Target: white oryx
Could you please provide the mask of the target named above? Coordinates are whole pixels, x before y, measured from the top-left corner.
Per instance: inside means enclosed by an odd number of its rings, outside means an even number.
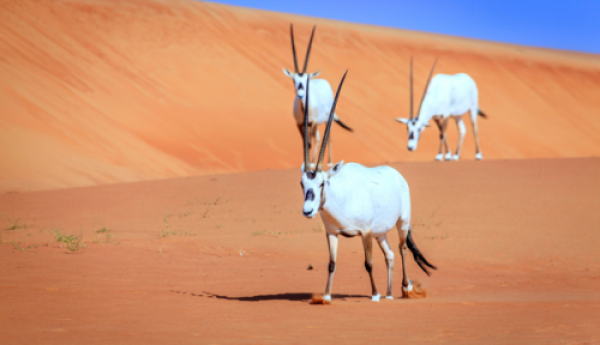
[[[406,259],[407,247],[411,251],[417,264],[429,275],[426,266],[435,269],[422,255],[413,241],[410,223],[411,215],[411,204],[408,185],[404,178],[395,169],[385,166],[370,168],[354,163],[344,164],[342,160],[326,172],[322,171],[323,159],[336,105],[346,74],[344,74],[333,102],[315,170],[309,169],[309,148],[305,139],[301,184],[304,195],[303,215],[313,219],[319,212],[325,225],[330,254],[329,275],[323,300],[331,301],[331,286],[336,267],[338,235],[348,237],[361,236],[365,252],[365,266],[370,276],[372,291],[372,301],[379,301],[380,297],[373,278],[372,239],[376,239],[385,256],[388,270],[388,285],[386,298],[393,299],[392,290],[392,273],[394,262],[394,255],[387,241],[386,234],[396,225],[400,240],[399,248],[402,260],[403,278],[403,297],[414,297],[415,293],[406,273]],[[308,131],[305,127],[304,136],[308,138]],[[305,110],[305,120],[310,116]]]
[[[402,118],[395,118],[398,121],[408,125],[408,151],[416,150],[420,134],[428,125],[429,120],[433,118],[440,130],[440,141],[439,152],[435,159],[439,161],[444,160],[443,148],[445,148],[445,160],[459,160],[464,137],[466,133],[466,128],[462,118],[464,113],[469,112],[474,133],[476,152],[475,158],[479,160],[483,159],[480,148],[478,135],[477,118],[478,114],[486,119],[486,115],[478,108],[478,89],[473,79],[465,73],[460,73],[452,75],[438,74],[431,78],[437,59],[434,63],[429,74],[416,119],[413,119],[413,66],[411,57],[410,64],[410,119]],[[451,154],[446,136],[447,122],[451,116],[456,122],[459,133],[459,139],[455,156]]]
[[[304,139],[304,124],[306,123],[304,117],[304,112],[306,105],[307,84],[310,82],[311,86],[311,92],[310,96],[312,103],[308,109],[309,113],[308,125],[310,134],[309,149],[311,148],[313,139],[315,142],[315,148],[313,158],[315,162],[320,140],[320,136],[316,126],[328,121],[328,112],[331,108],[333,100],[333,92],[329,82],[323,79],[311,79],[316,77],[322,72],[306,73],[313,38],[316,27],[313,27],[302,72],[299,71],[294,41],[293,30],[293,26],[290,24],[290,30],[295,69],[294,73],[283,67],[284,74],[293,80],[296,93],[294,101],[293,113],[301,134]],[[347,126],[334,113],[334,120],[342,127],[352,132],[352,129]],[[330,138],[329,149],[329,163],[332,164],[331,147],[331,140]]]

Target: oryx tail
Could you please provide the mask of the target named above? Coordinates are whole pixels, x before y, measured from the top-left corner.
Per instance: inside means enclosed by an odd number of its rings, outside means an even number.
[[[429,277],[430,273],[425,266],[429,267],[433,269],[438,269],[428,262],[417,247],[412,237],[412,232],[410,227],[409,229],[407,239],[407,246],[413,255],[415,261],[424,272],[425,272]]]
[[[353,129],[349,127],[341,121],[337,115],[334,115],[334,119],[333,120],[339,125],[343,128],[351,132],[353,132]]]
[[[483,113],[481,109],[478,109],[478,115],[482,117],[487,119],[487,115],[484,113]]]

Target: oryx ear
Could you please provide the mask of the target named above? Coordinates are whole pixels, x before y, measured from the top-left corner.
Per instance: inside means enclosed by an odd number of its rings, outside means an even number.
[[[328,174],[330,178],[331,177],[338,173],[342,170],[344,163],[344,161],[342,160],[334,165],[331,169],[328,170]]]
[[[395,120],[404,124],[406,124],[411,120],[404,118],[395,118]]]
[[[309,74],[309,78],[315,78],[320,75],[321,71],[316,71],[318,72],[311,73]]]
[[[290,78],[293,78],[294,74],[294,73],[291,72],[285,68],[283,68],[283,73]]]

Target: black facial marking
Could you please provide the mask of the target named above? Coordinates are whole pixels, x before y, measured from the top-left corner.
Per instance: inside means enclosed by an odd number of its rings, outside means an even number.
[[[303,90],[304,88],[304,87],[302,83],[299,83],[298,88],[299,90]]]
[[[308,172],[307,173],[307,177],[312,180],[313,179],[316,177],[316,171],[310,171]]]
[[[335,272],[336,265],[335,262],[330,262],[329,265],[329,272],[331,273]]]
[[[409,140],[413,140],[414,138],[414,132],[410,132],[409,135]]]
[[[312,188],[308,189],[308,190],[306,194],[305,200],[308,201],[313,201],[315,196],[314,193],[314,192]]]

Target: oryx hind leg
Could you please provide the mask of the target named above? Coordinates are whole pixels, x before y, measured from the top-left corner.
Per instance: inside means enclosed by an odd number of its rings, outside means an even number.
[[[478,128],[477,121],[478,109],[473,107],[470,111],[471,118],[471,122],[473,127],[474,137],[475,142],[476,156],[475,155],[476,160],[481,160],[483,159],[482,154],[480,148],[480,146],[478,134]]]
[[[372,301],[378,302],[380,298],[375,282],[373,274],[373,270],[372,247],[372,232],[373,231],[369,230],[361,233],[365,252],[365,268],[369,274],[372,288]]]
[[[384,254],[386,261],[386,265],[388,269],[388,286],[386,295],[385,299],[393,299],[392,284],[393,271],[394,263],[394,256],[393,252],[390,248],[389,244],[387,240],[386,235],[384,235],[377,238],[378,243],[380,247]]]
[[[399,237],[399,251],[401,256],[402,266],[402,285],[403,297],[410,288],[410,282],[408,278],[406,266],[407,261],[406,256],[408,248],[407,245],[407,240],[408,234],[410,227],[409,223],[399,219],[396,225]]]

